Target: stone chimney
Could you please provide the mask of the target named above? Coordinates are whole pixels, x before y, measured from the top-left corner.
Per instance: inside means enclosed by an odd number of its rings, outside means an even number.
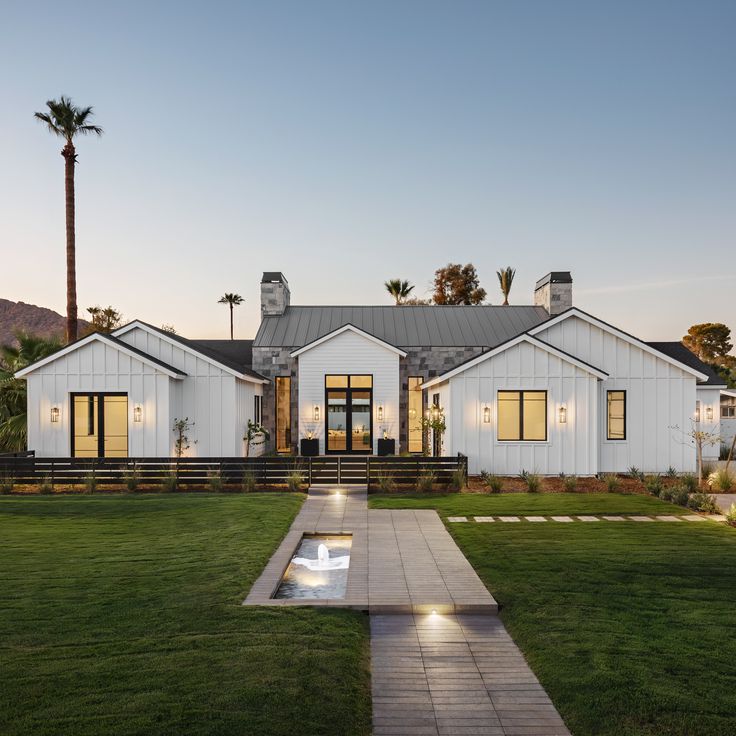
[[[572,307],[572,277],[570,272],[564,271],[560,272],[551,272],[535,283],[534,304],[545,308],[551,316],[556,315]]]
[[[290,303],[290,290],[287,280],[281,272],[264,272],[261,282],[261,312],[262,316],[267,316],[280,315],[284,314]]]

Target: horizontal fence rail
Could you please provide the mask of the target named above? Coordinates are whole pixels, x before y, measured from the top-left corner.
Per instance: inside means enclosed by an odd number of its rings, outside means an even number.
[[[178,485],[203,486],[209,483],[213,476],[218,476],[225,485],[240,484],[247,477],[260,486],[285,485],[293,474],[299,474],[305,484],[361,484],[370,487],[389,477],[398,485],[416,484],[418,479],[431,474],[436,483],[448,483],[456,471],[463,470],[467,475],[467,457],[461,454],[453,457],[395,456],[264,456],[252,458],[233,457],[185,458],[50,458],[36,457],[31,452],[0,456],[0,478],[10,479],[18,485],[36,484],[44,481],[56,485],[75,485],[84,483],[93,475],[98,484],[122,484],[130,474],[134,474],[141,485],[157,484],[173,474]]]

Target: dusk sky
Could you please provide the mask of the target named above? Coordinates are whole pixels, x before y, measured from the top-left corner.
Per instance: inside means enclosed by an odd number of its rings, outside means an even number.
[[[259,321],[259,280],[263,270],[282,270],[290,282],[293,304],[391,304],[382,282],[391,277],[409,278],[426,297],[436,268],[450,262],[474,262],[492,303],[501,303],[495,271],[510,264],[518,270],[510,302],[530,304],[534,281],[551,270],[572,270],[576,305],[644,339],[678,339],[694,322],[723,321],[736,330],[736,1],[450,2],[74,3],[4,2],[0,10],[0,66],[2,73],[0,232],[3,277],[0,296],[65,311],[63,162],[60,143],[32,118],[48,99],[68,94],[80,105],[93,105],[105,136],[78,143],[77,196],[78,297],[81,317],[86,306],[113,304],[127,317],[171,325],[189,337],[227,337],[228,312],[217,300],[224,291],[240,292],[246,303],[236,310],[236,337],[252,337]]]

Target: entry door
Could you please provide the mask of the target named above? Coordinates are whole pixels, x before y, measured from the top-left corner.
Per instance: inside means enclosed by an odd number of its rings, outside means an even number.
[[[372,376],[355,375],[353,376],[326,376],[326,414],[325,421],[326,453],[341,454],[353,453],[358,454],[370,454],[372,450]]]
[[[71,416],[71,454],[75,457],[128,457],[128,403],[126,394],[112,393],[76,393],[71,396],[72,407]]]

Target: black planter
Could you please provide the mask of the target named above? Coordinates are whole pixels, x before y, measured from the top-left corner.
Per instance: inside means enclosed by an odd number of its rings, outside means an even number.
[[[300,454],[303,456],[317,456],[319,453],[319,440],[316,438],[302,438],[300,442]]]
[[[395,454],[395,439],[378,439],[377,446],[377,452],[378,456],[386,456]]]

